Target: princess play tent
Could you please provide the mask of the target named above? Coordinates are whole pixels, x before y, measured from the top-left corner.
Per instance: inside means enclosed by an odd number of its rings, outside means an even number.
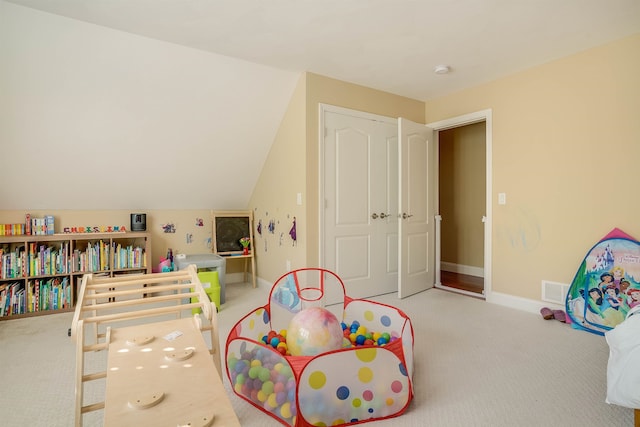
[[[594,245],[584,258],[570,286],[566,300],[566,310],[572,321],[572,327],[603,335],[624,321],[627,314],[632,308],[640,304],[640,243],[624,232],[616,228]]]

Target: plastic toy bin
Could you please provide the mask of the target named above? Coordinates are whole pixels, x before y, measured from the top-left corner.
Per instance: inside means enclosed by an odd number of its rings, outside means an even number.
[[[205,254],[194,254],[175,257],[175,264],[178,271],[184,269],[191,264],[195,264],[197,269],[198,273],[217,271],[220,288],[220,304],[225,304],[225,293],[226,259],[219,255],[211,253]]]
[[[352,299],[346,296],[342,280],[334,273],[326,269],[306,268],[289,272],[278,279],[271,290],[268,303],[250,312],[232,328],[226,342],[226,373],[235,394],[285,425],[299,427],[352,424],[399,416],[406,410],[413,396],[413,331],[410,320],[402,311],[393,307],[367,300]],[[346,346],[311,356],[299,356],[283,355],[274,348],[264,344],[262,337],[273,331],[286,330],[292,317],[305,308],[305,299],[300,297],[313,288],[320,289],[326,308],[345,324],[351,324],[355,321],[369,330],[389,334],[391,339],[385,346],[369,345]]]
[[[220,287],[218,271],[204,271],[197,273],[199,279],[203,287],[211,302],[214,302],[218,311],[220,310]],[[194,315],[201,312],[201,308],[195,308],[191,310]],[[195,299],[192,298],[193,303]]]

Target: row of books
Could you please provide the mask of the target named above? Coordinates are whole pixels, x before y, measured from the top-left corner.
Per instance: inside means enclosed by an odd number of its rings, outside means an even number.
[[[146,268],[147,264],[145,249],[131,245],[125,246],[117,242],[113,242],[111,247],[106,243],[100,241],[93,245],[88,246],[84,252],[74,251],[72,258],[72,265],[73,271],[82,272],[106,271],[110,269],[113,264],[113,269],[142,268]],[[113,254],[113,260],[110,259]]]
[[[113,269],[140,268],[147,268],[147,262],[144,248],[131,246],[124,246],[114,243],[114,252]]]
[[[55,221],[53,215],[47,215],[42,218],[31,218],[29,214],[26,214],[25,223],[6,223],[0,224],[0,236],[38,235],[50,235],[55,233]]]
[[[26,284],[23,282],[8,283],[0,285],[0,316],[7,316],[37,312],[42,311],[63,309],[70,308],[72,299],[71,287],[68,278],[64,277],[56,278],[29,280]]]
[[[28,264],[26,275],[33,276],[63,274],[69,272],[69,241],[59,243],[59,247],[40,245],[38,247],[37,243],[29,243],[29,248],[27,256]]]
[[[137,268],[146,268],[147,264],[144,247],[124,246],[113,241],[113,247],[101,240],[90,244],[83,250],[77,249],[70,253],[70,245],[68,241],[50,245],[39,245],[35,243],[29,243],[27,252],[23,246],[11,248],[7,246],[0,248],[0,279],[13,279],[17,278],[74,273],[106,271],[110,270],[112,264],[114,269]],[[113,260],[110,258],[113,253]]]
[[[26,225],[21,223],[12,224],[10,223],[4,223],[0,225],[0,236],[7,236],[22,235],[26,234]]]
[[[108,243],[102,240],[88,245],[84,251],[74,250],[72,256],[72,265],[73,271],[86,272],[106,271],[110,269],[110,247]]]
[[[26,234],[33,235],[51,235],[55,233],[55,223],[53,215],[47,215],[42,218],[31,218],[28,213],[26,216]]]
[[[57,245],[60,247],[41,245],[39,246],[35,243],[28,243],[29,250],[25,251],[23,246],[19,246],[12,249],[0,247],[0,278],[6,279],[47,275],[65,274],[69,272],[69,242],[64,242]]]

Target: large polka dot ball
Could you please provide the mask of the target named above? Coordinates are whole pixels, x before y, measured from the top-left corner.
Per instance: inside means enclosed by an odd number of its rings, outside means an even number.
[[[328,351],[341,349],[343,345],[343,332],[340,323],[334,314],[324,308],[318,307],[313,307],[302,310],[291,319],[286,335],[286,343],[290,354],[294,356],[314,356]]]

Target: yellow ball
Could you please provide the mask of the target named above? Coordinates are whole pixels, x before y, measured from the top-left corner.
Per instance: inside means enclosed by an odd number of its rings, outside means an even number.
[[[291,417],[292,416],[290,403],[289,402],[285,402],[281,407],[280,409],[280,413],[282,417],[286,419]]]
[[[275,408],[278,406],[276,397],[276,393],[271,393],[267,399],[267,403],[271,408]]]

